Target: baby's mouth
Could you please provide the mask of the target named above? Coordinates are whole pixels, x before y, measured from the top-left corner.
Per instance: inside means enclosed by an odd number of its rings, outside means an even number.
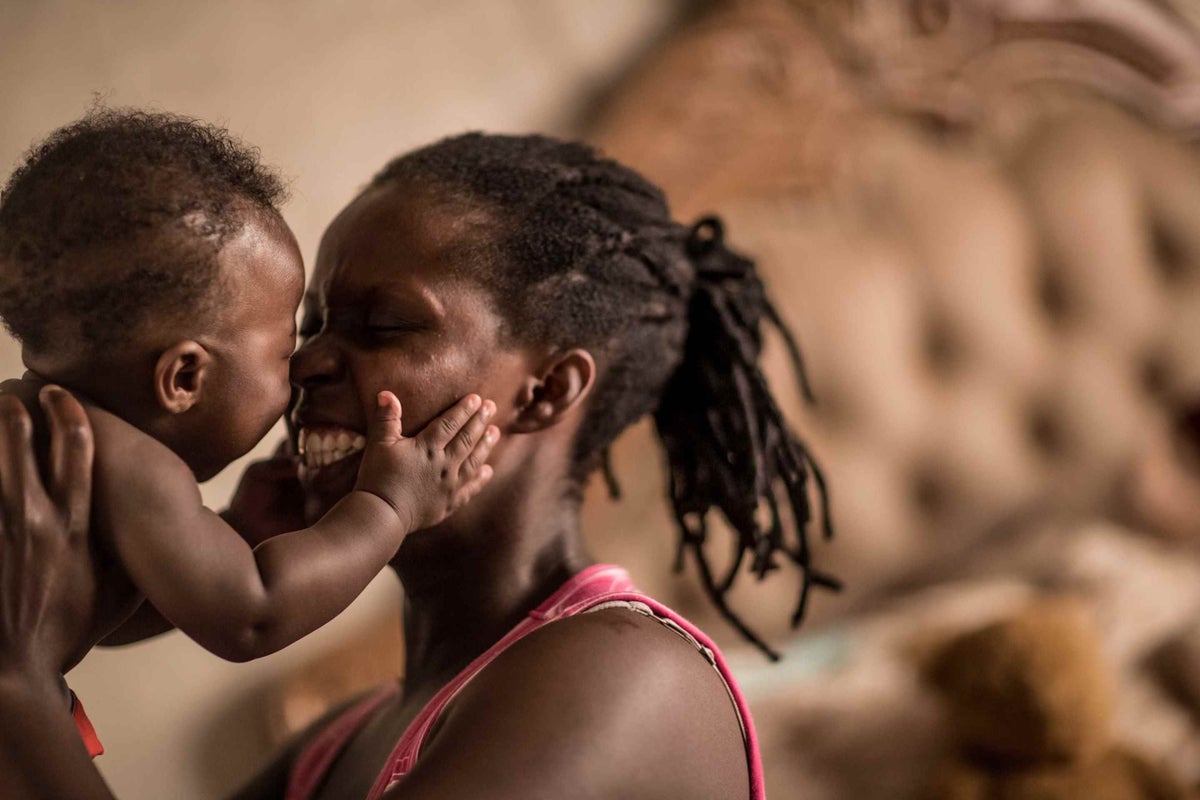
[[[364,435],[339,426],[322,425],[302,428],[298,435],[298,445],[301,463],[311,472],[343,460],[365,449],[366,441]]]

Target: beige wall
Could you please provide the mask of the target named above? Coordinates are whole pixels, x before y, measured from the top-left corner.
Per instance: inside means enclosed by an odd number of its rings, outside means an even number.
[[[386,158],[439,136],[468,129],[570,131],[583,101],[659,31],[678,5],[674,0],[460,0],[376,2],[213,2],[186,4],[145,1],[103,3],[10,1],[0,6],[0,158],[6,176],[31,142],[83,113],[97,92],[111,105],[147,106],[219,121],[261,148],[265,158],[292,178],[293,199],[285,212],[310,262],[323,225]],[[395,602],[392,579],[380,578],[348,613],[308,640],[283,653],[248,665],[225,664],[178,635],[122,651],[95,653],[70,675],[109,751],[99,763],[121,798],[217,797],[247,776],[262,759],[262,710],[240,700],[322,646],[351,633]],[[239,471],[236,465],[204,488],[207,500],[217,506],[225,500]],[[0,342],[0,375],[20,370],[19,350],[5,336]]]

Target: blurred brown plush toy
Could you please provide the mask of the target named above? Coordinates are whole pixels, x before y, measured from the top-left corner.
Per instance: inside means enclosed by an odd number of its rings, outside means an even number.
[[[926,678],[945,699],[955,752],[936,773],[925,796],[930,800],[1183,800],[1188,794],[1171,775],[1111,741],[1115,685],[1085,606],[1065,598],[1035,601],[1014,616],[951,640],[935,654],[926,667]]]

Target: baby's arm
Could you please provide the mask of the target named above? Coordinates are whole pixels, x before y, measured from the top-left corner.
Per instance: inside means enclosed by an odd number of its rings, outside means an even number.
[[[277,536],[252,549],[220,516],[203,506],[196,482],[187,466],[164,446],[104,412],[91,413],[96,443],[95,487],[103,528],[133,581],[164,616],[205,648],[228,660],[246,661],[276,651],[323,625],[347,607],[391,558],[408,532],[434,524],[475,494],[491,476],[491,469],[483,465],[498,432],[486,422],[494,406],[473,396],[462,401],[411,440],[400,436],[400,409],[391,393],[382,393],[378,417],[371,426],[357,487],[312,527]]]
[[[270,457],[250,463],[244,470],[227,508],[218,513],[252,548],[273,536],[303,527],[306,523],[304,516],[305,495],[298,476],[299,461],[288,442],[282,440]],[[116,647],[143,641],[176,629],[150,602],[142,602],[136,610],[97,644],[104,647]]]

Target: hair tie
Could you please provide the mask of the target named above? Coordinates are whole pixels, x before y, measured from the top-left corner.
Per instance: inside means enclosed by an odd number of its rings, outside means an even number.
[[[754,271],[754,262],[731,251],[724,245],[724,226],[720,218],[714,215],[703,217],[691,226],[685,242],[685,252],[695,266],[698,279],[714,282],[726,279],[743,279]]]
[[[700,258],[710,253],[715,249],[723,245],[724,235],[724,226],[719,217],[710,215],[697,220],[690,228],[686,241],[686,250],[689,257]]]

